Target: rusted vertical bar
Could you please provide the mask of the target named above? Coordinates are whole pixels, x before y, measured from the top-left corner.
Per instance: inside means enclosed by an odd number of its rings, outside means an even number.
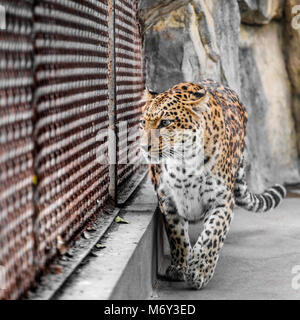
[[[108,30],[109,34],[108,49],[108,94],[109,98],[108,107],[109,127],[108,134],[108,147],[109,169],[109,175],[110,179],[109,186],[109,194],[115,205],[117,205],[117,145],[116,122],[116,80],[115,57],[115,0],[108,0]]]

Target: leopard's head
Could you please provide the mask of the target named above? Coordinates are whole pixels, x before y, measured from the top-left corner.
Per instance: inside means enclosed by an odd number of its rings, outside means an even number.
[[[140,147],[146,159],[150,162],[154,161],[156,162],[165,159],[174,159],[181,160],[196,148],[199,148],[203,142],[203,135],[205,123],[202,116],[203,112],[208,112],[209,93],[202,87],[196,84],[190,83],[181,83],[166,91],[159,94],[146,89],[144,96],[145,104],[142,110],[143,112],[140,122],[141,138]]]

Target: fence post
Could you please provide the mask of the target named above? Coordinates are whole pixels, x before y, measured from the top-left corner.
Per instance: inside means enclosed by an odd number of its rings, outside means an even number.
[[[108,46],[108,100],[109,98],[108,107],[108,117],[109,121],[108,136],[108,148],[109,170],[109,176],[110,180],[109,185],[109,194],[115,205],[117,205],[117,145],[116,122],[116,80],[115,57],[115,0],[108,0],[108,31],[109,35]]]

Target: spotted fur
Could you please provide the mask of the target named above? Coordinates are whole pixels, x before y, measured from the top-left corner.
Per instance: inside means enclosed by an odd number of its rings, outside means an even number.
[[[249,210],[259,212],[275,208],[285,196],[286,192],[282,186],[276,185],[261,194],[253,194],[248,190],[245,178],[244,155],[247,114],[245,108],[234,91],[211,80],[204,80],[200,83],[181,83],[161,94],[145,91],[145,104],[141,121],[141,148],[149,163],[149,172],[158,197],[159,205],[164,218],[166,230],[170,245],[172,262],[167,271],[167,277],[172,280],[185,280],[194,288],[200,289],[206,285],[213,276],[217,261],[233,216],[233,208],[235,204]],[[197,221],[202,221],[205,228],[192,248],[188,234],[188,224]]]

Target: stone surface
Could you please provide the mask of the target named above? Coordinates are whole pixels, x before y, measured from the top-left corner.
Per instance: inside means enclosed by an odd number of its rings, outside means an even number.
[[[206,1],[207,4],[210,4],[210,11],[214,20],[217,43],[220,53],[220,79],[223,84],[228,86],[239,94],[240,92],[240,84],[239,61],[239,44],[240,22],[240,16],[238,4],[235,0],[221,1],[215,0],[213,1]]]
[[[287,0],[285,10],[286,19],[285,26],[285,32],[286,45],[285,49],[287,56],[287,65],[291,81],[296,93],[300,94],[300,0]]]
[[[241,14],[241,19],[243,23],[250,24],[265,24],[269,23],[273,19],[278,19],[282,17],[283,7],[284,0],[238,0],[240,8]]]
[[[298,91],[300,67],[298,62],[300,43],[294,29],[287,32],[284,26],[288,23],[281,14],[283,1],[242,1],[194,0],[180,7],[177,2],[176,10],[169,6],[169,1],[156,1],[142,0],[140,9],[165,4],[163,14],[157,10],[155,23],[145,34],[146,86],[155,91],[161,92],[182,81],[198,81],[202,78],[212,78],[232,88],[239,94],[249,113],[247,145],[249,180],[251,187],[259,191],[273,182],[291,182],[300,179],[297,168],[297,142],[300,146],[300,103]],[[252,11],[261,10],[267,19],[262,23],[253,25],[241,23],[240,9],[243,21],[244,12],[241,8],[242,3],[247,4]],[[290,0],[290,7],[297,0]],[[295,119],[296,123],[298,141],[295,132]],[[281,21],[270,21],[281,17]],[[170,12],[166,14],[168,7]]]
[[[172,11],[167,16],[163,15],[159,21],[146,33],[145,49],[147,72],[146,84],[150,89],[162,91],[181,81],[198,81],[202,78],[206,77],[215,79],[229,85],[239,93],[239,77],[238,72],[239,66],[238,51],[240,18],[237,2],[233,0],[222,2],[215,0],[211,1],[195,0],[188,5]]]
[[[293,90],[293,107],[296,123],[297,138],[298,152],[300,155],[300,0],[287,0],[285,8],[285,15],[286,19],[285,24],[285,51],[287,59],[287,67]]]
[[[240,69],[242,81],[241,88],[241,98],[247,108],[249,116],[248,127],[248,139],[247,143],[249,154],[248,162],[250,171],[248,176],[252,185],[256,184],[261,185],[273,183],[277,181],[293,181],[297,176],[297,161],[296,138],[294,128],[294,120],[292,116],[291,101],[291,87],[284,62],[284,57],[282,51],[282,44],[280,35],[281,29],[280,25],[273,22],[267,25],[259,27],[243,26],[241,30],[240,53]]]
[[[195,81],[200,76],[196,74],[199,67],[196,53],[191,43],[186,19],[188,19],[185,7],[180,9],[172,12],[167,18],[160,21],[147,33],[145,45],[146,63],[146,87],[160,92],[165,90],[184,79],[182,68],[185,50],[189,50],[191,52],[189,56],[190,63],[197,66],[195,69],[195,75],[190,75]]]
[[[162,18],[170,12],[176,10],[185,5],[191,2],[191,0],[139,0],[139,15],[143,24],[143,30],[146,31],[150,28]]]
[[[294,115],[296,123],[296,137],[298,152],[299,155],[300,153],[300,94],[295,94],[293,98],[293,107]],[[299,166],[300,168],[300,165]]]

